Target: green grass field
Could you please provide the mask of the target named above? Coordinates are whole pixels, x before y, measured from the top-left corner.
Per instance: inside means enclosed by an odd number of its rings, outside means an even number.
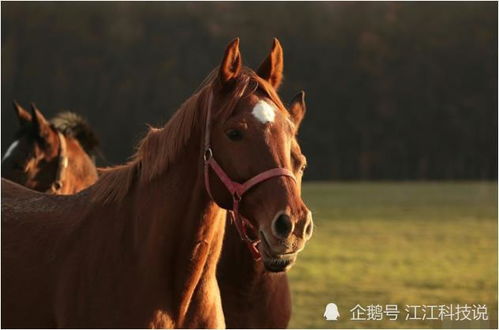
[[[289,273],[293,298],[293,314],[289,327],[294,328],[386,328],[497,327],[497,183],[314,183],[304,184],[303,191],[304,198],[313,212],[315,225],[313,237],[299,257],[296,264]],[[453,322],[405,320],[404,305],[435,305],[439,304],[487,304],[490,321],[484,322]],[[350,310],[357,304],[362,306],[375,305],[398,304],[401,313],[397,321],[351,321],[352,314]],[[340,315],[339,321],[325,321],[323,317],[325,305],[330,302],[338,304]]]

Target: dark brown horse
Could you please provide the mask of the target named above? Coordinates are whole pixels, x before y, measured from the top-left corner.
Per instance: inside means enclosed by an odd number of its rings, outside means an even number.
[[[233,202],[237,196],[229,194],[218,173],[210,168],[216,160],[228,177],[239,182],[258,176],[258,184],[238,199],[240,214],[250,221],[255,230],[252,234],[261,240],[258,249],[266,269],[276,271],[288,269],[310,236],[312,219],[300,196],[302,157],[297,146],[295,117],[286,110],[275,91],[273,84],[277,68],[275,63],[264,64],[256,73],[243,66],[237,38],[227,48],[220,67],[207,78],[197,93],[188,99],[162,129],[152,129],[141,143],[133,160],[128,164],[105,171],[99,181],[80,193],[68,196],[42,194],[2,179],[2,327],[221,327],[225,326],[216,277],[216,267],[222,245],[226,212],[221,208],[234,209]],[[265,174],[266,180],[262,181],[258,174]]]
[[[40,111],[32,104],[31,114],[14,101],[14,108],[20,124],[20,128],[16,134],[15,139],[2,158],[2,177],[38,191],[59,194],[73,194],[93,184],[97,179],[96,167],[89,154],[97,144],[97,140],[94,134],[84,120],[75,114],[68,112],[61,113],[48,122]]]
[[[291,315],[291,296],[288,284],[287,274],[283,272],[268,272],[261,261],[255,260],[245,244],[241,240],[235,227],[228,225],[226,228],[221,257],[217,270],[217,277],[220,287],[222,302],[226,324],[228,328],[287,328]],[[293,115],[297,129],[305,113],[305,92],[301,92],[292,99],[288,111]],[[298,144],[293,147],[294,157],[301,158]],[[298,160],[302,167],[302,172],[306,165],[304,160]]]

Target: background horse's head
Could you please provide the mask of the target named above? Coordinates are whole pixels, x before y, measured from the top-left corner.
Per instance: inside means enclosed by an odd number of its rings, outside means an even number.
[[[297,180],[287,176],[276,176],[260,183],[249,190],[241,199],[241,214],[250,221],[254,228],[250,234],[261,240],[258,247],[266,269],[272,271],[282,271],[287,269],[294,263],[297,253],[302,249],[312,233],[312,220],[311,213],[301,198],[301,181],[306,162],[296,138],[300,124],[305,114],[304,94],[300,93],[293,101],[289,108],[285,108],[276,92],[282,80],[283,60],[283,52],[278,40],[274,39],[272,50],[256,72],[242,66],[242,58],[239,48],[239,40],[235,39],[227,48],[223,59],[212,85],[213,101],[211,107],[214,116],[210,137],[213,156],[232,180],[241,183],[265,171],[276,168],[283,168],[292,172]],[[232,197],[215,174],[211,172],[209,180],[213,196],[217,203],[227,209],[232,209]]]
[[[77,116],[65,113],[55,118],[53,123],[47,121],[43,114],[32,104],[30,113],[14,101],[14,109],[19,121],[20,127],[15,136],[15,140],[8,149],[2,159],[2,177],[13,181],[35,190],[60,194],[71,194],[83,189],[96,181],[97,177],[94,163],[79,143],[77,137],[69,133],[68,123],[72,117],[75,124]],[[80,134],[80,138],[84,136],[91,139],[86,139],[88,151],[92,149],[98,144],[95,135],[82,132],[83,120],[79,125],[72,125],[81,129],[71,130]]]

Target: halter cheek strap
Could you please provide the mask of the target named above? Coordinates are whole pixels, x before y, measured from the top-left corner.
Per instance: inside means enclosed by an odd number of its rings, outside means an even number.
[[[222,168],[215,159],[210,144],[211,123],[212,93],[210,93],[208,101],[208,107],[205,134],[204,147],[204,172],[205,186],[208,193],[212,200],[216,202],[210,189],[209,174],[211,168],[232,196],[232,209],[227,209],[229,215],[239,234],[242,241],[246,243],[252,254],[255,260],[259,260],[261,256],[257,246],[260,241],[258,238],[253,239],[248,236],[248,228],[253,232],[254,237],[258,237],[256,232],[257,230],[251,223],[251,222],[240,214],[239,208],[243,195],[253,187],[267,180],[275,177],[284,176],[291,177],[296,183],[296,178],[290,170],[283,168],[275,168],[267,170],[258,174],[241,184],[232,180]],[[239,98],[244,92],[244,87],[240,93]]]
[[[68,165],[67,149],[67,145],[66,140],[63,134],[59,132],[57,132],[59,140],[59,150],[58,163],[58,167],[55,180],[52,184],[50,190],[53,193],[57,193],[61,190],[63,186],[63,182],[65,175],[66,169]]]

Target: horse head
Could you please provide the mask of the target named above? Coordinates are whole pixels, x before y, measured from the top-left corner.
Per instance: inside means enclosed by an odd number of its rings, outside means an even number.
[[[208,164],[206,174],[207,188],[218,205],[235,213],[234,220],[243,239],[253,243],[257,254],[261,257],[267,270],[277,272],[287,270],[294,262],[298,253],[311,236],[313,226],[311,213],[301,198],[301,181],[306,162],[296,138],[299,127],[305,113],[304,94],[300,93],[287,110],[276,92],[282,80],[283,60],[283,51],[278,40],[274,39],[272,50],[256,72],[242,66],[242,58],[239,48],[239,39],[235,39],[227,48],[221,64],[211,86],[211,97],[208,102],[208,116],[204,141],[205,147],[205,158]]]
[[[38,108],[32,103],[30,113],[16,102],[13,102],[14,108],[20,127],[15,136],[15,140],[8,149],[2,159],[2,177],[38,191],[60,194],[67,194],[76,192],[86,187],[96,181],[97,176],[94,164],[75,138],[65,135],[49,122]]]

